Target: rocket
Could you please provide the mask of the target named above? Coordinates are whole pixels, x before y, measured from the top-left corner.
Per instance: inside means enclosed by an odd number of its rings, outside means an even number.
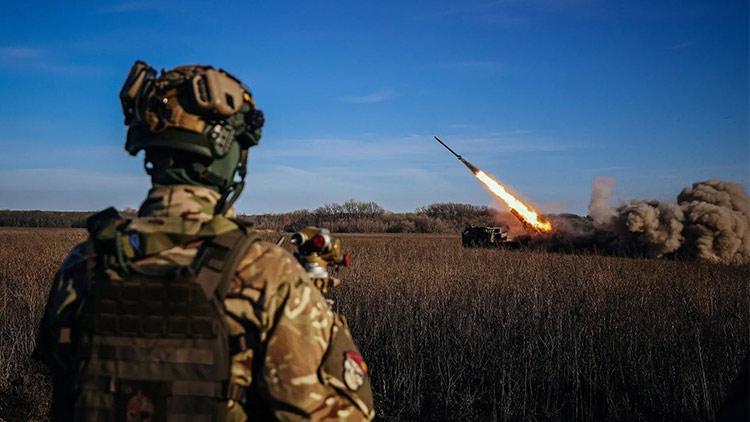
[[[436,136],[434,136],[434,139],[447,149],[449,151],[460,161],[474,174],[477,174],[480,170],[475,166],[463,158],[444,143]]]
[[[489,191],[496,197],[504,201],[510,210],[510,213],[518,219],[523,225],[525,229],[541,233],[552,232],[552,226],[550,222],[544,218],[530,207],[508,192],[505,187],[489,175],[485,173],[458,154],[443,142],[435,135],[434,139],[449,151],[471,171],[474,175],[485,187]]]
[[[539,229],[532,225],[527,222],[516,209],[512,208],[510,208],[510,213],[518,219],[526,230],[535,232],[539,233],[541,232]]]

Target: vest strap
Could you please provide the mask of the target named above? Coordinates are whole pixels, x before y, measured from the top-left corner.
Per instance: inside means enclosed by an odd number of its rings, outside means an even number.
[[[260,240],[256,234],[247,232],[244,226],[237,229],[217,236],[209,240],[196,261],[197,276],[196,281],[202,288],[207,299],[216,293],[220,301],[224,299],[228,288],[234,276],[236,268],[250,245],[254,242]]]

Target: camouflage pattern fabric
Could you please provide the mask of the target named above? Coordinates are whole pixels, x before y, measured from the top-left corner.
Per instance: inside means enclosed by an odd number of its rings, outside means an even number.
[[[352,421],[371,420],[375,416],[367,366],[354,343],[344,318],[334,313],[298,263],[289,252],[271,243],[259,241],[252,244],[238,265],[224,303],[230,334],[248,339],[248,348],[232,356],[231,383],[246,387],[253,385],[245,404],[228,399],[228,421],[243,421],[259,419]],[[70,333],[59,328],[71,326],[81,308],[87,289],[85,265],[91,249],[82,244],[75,247],[63,264],[53,284],[40,329],[36,355],[51,367],[55,384],[54,414],[61,419],[70,414],[73,397],[68,384],[75,367],[72,355]],[[212,216],[219,194],[206,188],[181,185],[154,187],[139,210],[138,217],[129,223],[128,229],[144,233],[164,233],[193,234],[204,233],[208,226],[218,234],[238,227],[230,219]],[[190,265],[202,242],[198,240],[165,249],[157,254],[133,261],[130,266],[151,272],[168,271],[170,267]]]

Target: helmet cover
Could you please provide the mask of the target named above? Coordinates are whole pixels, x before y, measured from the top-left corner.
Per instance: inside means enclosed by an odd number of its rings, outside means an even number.
[[[142,149],[158,148],[183,151],[214,159],[222,158],[230,151],[232,142],[237,141],[243,150],[258,144],[264,120],[262,112],[257,108],[250,92],[239,80],[224,70],[202,65],[179,66],[156,77],[156,71],[145,63],[138,60],[132,67],[120,93],[120,97],[125,117],[125,124],[129,126],[125,148],[132,156]]]

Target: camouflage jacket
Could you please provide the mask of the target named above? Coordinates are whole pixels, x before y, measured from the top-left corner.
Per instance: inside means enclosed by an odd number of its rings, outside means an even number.
[[[342,358],[330,350],[345,345],[356,350],[345,320],[332,311],[320,292],[314,286],[302,268],[289,252],[271,243],[256,240],[247,250],[236,269],[224,302],[225,316],[230,335],[258,339],[264,358],[260,373],[253,373],[253,361],[258,348],[248,348],[231,357],[231,383],[248,387],[255,381],[257,387],[252,390],[258,397],[246,403],[261,403],[266,413],[279,420],[328,420],[349,421],[370,420],[375,416],[366,365],[357,352]],[[48,364],[52,370],[55,388],[52,413],[61,419],[72,412],[73,392],[70,384],[76,365],[70,345],[69,334],[60,330],[77,317],[85,300],[81,287],[86,282],[82,264],[92,252],[84,243],[74,248],[62,265],[54,280],[40,328],[35,356]],[[207,227],[217,234],[238,228],[236,223],[225,217],[213,217],[213,210],[219,196],[213,190],[181,185],[153,188],[139,210],[138,217],[129,221],[128,230],[144,233],[168,233],[189,236],[205,233]],[[203,240],[198,238],[134,260],[129,265],[153,273],[191,264]],[[243,404],[227,399],[228,420],[242,421],[257,412]]]

